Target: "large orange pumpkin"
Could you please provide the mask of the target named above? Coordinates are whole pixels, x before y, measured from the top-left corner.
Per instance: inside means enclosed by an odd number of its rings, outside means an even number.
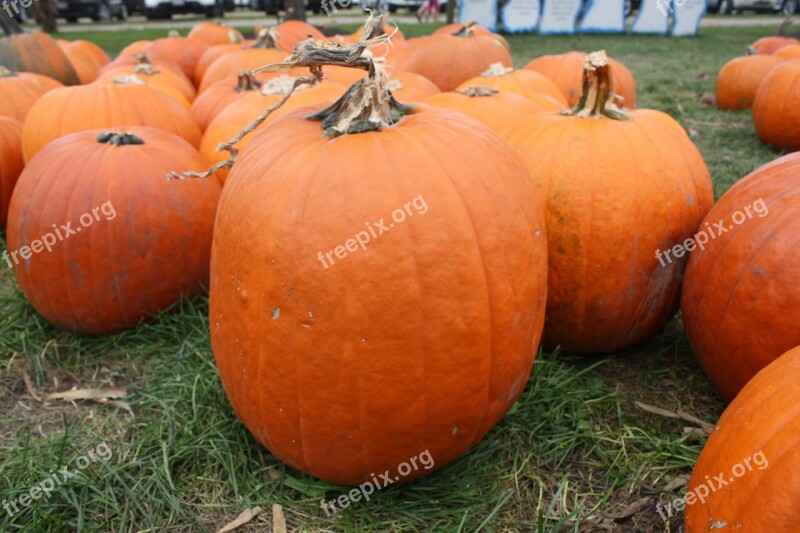
[[[71,63],[56,41],[46,34],[39,32],[26,33],[21,30],[14,19],[4,10],[0,10],[0,25],[7,36],[0,39],[0,64],[13,71],[20,72],[31,72],[47,76],[57,80],[66,85],[79,85],[80,80]]]
[[[244,71],[237,76],[219,82],[213,85],[205,91],[193,102],[191,110],[193,119],[204,132],[213,119],[229,104],[245,96],[251,91],[258,91],[262,85],[258,78],[249,71]]]
[[[538,72],[550,78],[561,90],[567,97],[568,104],[572,106],[576,105],[582,93],[583,68],[588,54],[578,51],[572,51],[563,54],[541,56],[528,63],[524,68]],[[615,85],[617,93],[622,100],[622,105],[626,108],[636,108],[636,88],[635,79],[625,65],[612,58],[608,58],[609,63],[616,78]]]
[[[280,76],[267,81],[258,91],[250,91],[243,97],[232,102],[213,118],[203,135],[200,145],[200,152],[215,164],[228,158],[228,152],[218,152],[217,148],[220,143],[229,141],[254,119],[270,107],[282,100],[294,82],[294,78],[287,76]],[[341,95],[345,87],[331,82],[323,82],[313,87],[301,86],[284,105],[271,114],[266,121],[255,130],[263,129],[269,122],[297,108],[315,104],[332,102]],[[240,150],[244,150],[253,137],[253,133],[242,139],[238,146]],[[228,172],[223,169],[218,172],[219,179],[224,183]]]
[[[709,531],[774,532],[797,532],[800,513],[798,498],[800,491],[800,404],[800,346],[782,355],[753,378],[725,411],[713,429],[696,463],[688,486],[684,516],[686,533],[704,533]],[[771,334],[768,326],[762,333]]]
[[[153,41],[143,49],[143,53],[149,55],[156,57],[162,56],[174,62],[179,65],[186,76],[190,79],[193,77],[197,63],[199,59],[209,46],[208,44],[200,40],[188,37],[182,37],[175,32],[171,32],[168,37],[157,39]]]
[[[785,60],[794,59],[800,59],[800,44],[794,44],[779,49],[772,54],[773,56],[778,57]]]
[[[409,72],[401,72],[396,74],[392,74],[389,83],[389,88],[395,98],[401,102],[420,102],[433,95],[440,93],[439,88],[432,82],[423,76]]]
[[[751,107],[760,84],[771,70],[783,62],[782,58],[772,55],[758,54],[734,58],[723,66],[718,75],[716,85],[716,96],[717,106],[721,109],[745,109]]]
[[[657,250],[668,250],[691,237],[714,201],[709,173],[701,155],[679,124],[665,114],[654,110],[621,111],[614,104],[614,75],[604,52],[596,52],[587,56],[586,75],[587,90],[580,105],[568,112],[536,113],[526,126],[511,134],[509,143],[518,148],[546,205],[549,259],[549,289],[545,341],[551,346],[561,345],[565,351],[590,354],[614,351],[638,343],[661,328],[676,312],[686,256],[667,262],[657,258]]]
[[[70,133],[98,128],[110,128],[143,125],[161,128],[179,135],[195,146],[199,145],[201,133],[188,111],[170,97],[153,88],[131,84],[92,84],[84,86],[59,88],[46,93],[32,107],[24,124],[23,133],[23,151],[27,162],[49,142]]]
[[[404,69],[424,76],[431,80],[443,91],[452,91],[465,81],[481,74],[492,64],[498,62],[510,68],[513,64],[509,51],[501,44],[491,37],[468,32],[462,36],[448,35],[432,36],[418,43],[408,59]]]
[[[17,180],[24,167],[21,142],[22,130],[22,123],[13,118],[0,116],[0,228],[5,228],[10,198]]]
[[[205,42],[208,46],[212,46],[234,42],[241,42],[243,38],[242,34],[236,29],[224,26],[215,22],[208,21],[195,25],[189,32],[187,37],[199,40]]]
[[[325,39],[324,34],[318,29],[304,21],[290,19],[284,21],[274,28],[276,32],[275,46],[281,50],[291,51],[300,42],[308,39],[319,40]]]
[[[0,116],[8,116],[23,121],[36,100],[48,91],[63,86],[60,82],[39,74],[27,73],[14,73],[0,65]]]
[[[272,39],[267,30],[263,30],[257,41],[252,46],[227,53],[217,59],[206,69],[199,87],[199,92],[201,93],[218,82],[236,75],[243,70],[253,70],[262,66],[283,61],[290,53],[274,48]]]
[[[682,311],[686,332],[694,352],[715,385],[727,400],[731,400],[751,377],[782,353],[800,343],[800,268],[800,250],[797,245],[800,234],[800,221],[797,216],[800,205],[800,154],[791,154],[763,166],[732,186],[708,214],[702,228],[707,244],[691,253],[683,284]]]
[[[479,121],[503,138],[507,138],[510,133],[520,128],[532,119],[534,115],[543,111],[552,111],[562,108],[554,101],[551,107],[544,108],[517,94],[499,92],[495,89],[479,86],[471,86],[462,91],[444,92],[432,96],[425,100],[424,104],[450,109],[466,115]]]
[[[99,76],[98,81],[111,81],[123,76],[129,76],[134,75],[148,82],[148,84],[157,88],[167,86],[171,87],[178,93],[183,96],[185,100],[191,103],[197,96],[196,91],[193,85],[185,76],[167,68],[159,68],[149,63],[143,63],[133,66],[122,66],[107,70]]]
[[[269,124],[240,156],[223,191],[213,240],[209,313],[213,351],[225,390],[234,410],[257,440],[290,466],[335,483],[354,485],[388,469],[399,483],[439,469],[463,454],[503,417],[524,389],[539,341],[545,298],[546,251],[543,218],[520,157],[486,127],[450,111],[420,105],[415,111],[391,101],[383,78],[368,80],[369,99],[361,83],[313,122],[304,109]],[[397,466],[426,451],[436,463],[429,468],[400,470]]]
[[[800,60],[791,60],[777,66],[770,71],[759,86],[752,107],[753,119],[757,135],[761,141],[778,149],[793,151],[800,150],[800,83],[796,83],[800,76]]]
[[[547,77],[537,72],[529,70],[515,70],[497,63],[492,65],[480,76],[472,78],[459,85],[458,90],[463,90],[471,86],[481,86],[495,89],[501,92],[520,95],[547,109],[554,109],[567,107],[567,100],[563,92]]]
[[[229,43],[210,46],[198,60],[193,77],[195,85],[199,86],[208,67],[221,57],[229,53],[240,49],[244,46],[241,41],[233,41]]]
[[[107,334],[135,326],[140,321],[176,302],[181,295],[192,295],[201,291],[208,281],[208,263],[219,185],[215,178],[203,181],[167,182],[165,172],[178,167],[207,165],[207,160],[183,140],[170,133],[156,128],[130,127],[123,133],[103,130],[83,131],[58,139],[30,161],[19,179],[10,202],[8,231],[9,259],[21,288],[31,305],[48,321],[61,328],[96,335]]]

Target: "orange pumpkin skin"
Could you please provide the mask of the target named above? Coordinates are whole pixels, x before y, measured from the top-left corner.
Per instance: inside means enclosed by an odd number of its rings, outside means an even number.
[[[550,78],[562,91],[566,96],[569,107],[578,103],[582,90],[583,69],[587,54],[579,51],[572,51],[558,55],[547,55],[536,58],[527,64],[523,69],[536,71]],[[622,97],[624,107],[632,109],[636,107],[635,79],[625,65],[612,58],[608,58],[616,79],[617,94]]]
[[[170,69],[162,69],[148,65],[138,65],[136,66],[123,66],[110,69],[100,74],[97,81],[106,82],[110,82],[120,77],[134,75],[146,81],[150,85],[157,87],[170,86],[187,101],[190,103],[196,98],[197,94],[193,84],[182,75],[176,73]]]
[[[29,110],[38,99],[49,90],[63,86],[60,82],[39,74],[29,73],[14,73],[0,67],[0,116],[7,116],[23,122]]]
[[[277,34],[277,38],[274,45],[280,50],[291,51],[298,43],[308,39],[321,40],[325,39],[324,34],[319,30],[307,22],[296,20],[286,20],[275,27]]]
[[[796,59],[800,59],[800,44],[794,44],[779,49],[772,54],[774,57],[778,57],[785,60]]]
[[[417,45],[405,66],[405,70],[425,76],[432,81],[443,91],[452,91],[465,81],[481,74],[492,64],[499,62],[510,68],[513,63],[509,51],[491,37],[475,35],[464,37],[446,35],[430,36]]]
[[[757,54],[734,58],[723,66],[718,75],[716,86],[716,94],[717,106],[721,109],[746,109],[751,107],[760,84],[770,71],[784,61],[780,58],[772,55]]]
[[[800,44],[800,41],[794,38],[779,36],[769,36],[758,39],[747,49],[752,54],[771,54],[783,48],[788,46]]]
[[[131,43],[122,49],[117,57],[118,59],[121,58],[132,57],[136,55],[144,52],[145,48],[153,42],[149,40],[139,40]]]
[[[508,137],[511,145],[519,150],[546,205],[546,224],[548,229],[549,283],[545,342],[552,347],[559,345],[566,351],[583,354],[610,352],[634,345],[659,330],[677,312],[680,287],[686,257],[661,266],[655,251],[668,249],[692,236],[714,201],[710,175],[700,153],[677,122],[657,110],[635,110],[627,113],[627,120],[616,120],[603,115],[584,117],[553,112],[539,113]]]
[[[174,36],[154,40],[149,45],[144,48],[143,53],[155,57],[162,56],[174,62],[181,67],[181,69],[188,79],[193,77],[198,60],[207,49],[210,46],[204,42],[194,38]]]
[[[704,249],[691,252],[683,283],[682,312],[686,332],[695,354],[712,381],[727,400],[732,400],[748,380],[782,353],[800,343],[800,331],[796,326],[800,320],[800,272],[797,267],[800,256],[797,246],[797,238],[800,227],[797,218],[797,210],[800,205],[800,154],[790,154],[761,167],[732,186],[717,203],[705,219],[713,231],[721,219],[727,232],[708,242]],[[734,213],[751,205],[752,217],[738,225],[733,223]],[[756,207],[769,214],[756,214]],[[768,329],[769,335],[759,334]]]
[[[462,92],[443,92],[432,96],[425,100],[425,104],[449,109],[459,112],[476,120],[487,126],[502,138],[507,139],[511,132],[524,126],[534,115],[547,110],[540,107],[524,97],[515,94],[498,92],[493,94],[475,95],[468,90],[469,95]]]
[[[244,70],[252,70],[269,64],[282,62],[289,54],[283,51],[272,48],[245,48],[225,54],[213,62],[206,71],[198,88],[200,94],[216,83],[237,75]],[[303,74],[308,74],[307,68]],[[294,69],[299,71],[304,69]]]
[[[514,71],[495,74],[488,71],[461,84],[456,90],[464,90],[470,86],[480,86],[492,88],[502,92],[520,95],[540,105],[548,101],[554,101],[558,107],[549,107],[549,109],[567,108],[567,100],[563,93],[554,82],[544,75],[532,70],[514,70]],[[546,101],[543,97],[547,97]]]
[[[250,91],[243,97],[232,102],[213,118],[202,137],[199,151],[213,163],[217,163],[226,159],[231,155],[226,151],[218,152],[217,148],[220,143],[228,141],[240,132],[245,126],[271,106],[277,104],[283,97],[284,93],[280,92],[268,94],[269,86],[265,84],[260,91]],[[266,119],[255,131],[256,133],[272,121],[298,108],[316,104],[333,102],[344,92],[345,88],[331,82],[324,82],[310,88],[295,91],[289,99]],[[251,133],[243,138],[237,145],[240,151],[244,151],[255,135]],[[216,173],[219,180],[224,184],[228,174],[227,169],[222,169]]]
[[[154,128],[132,127],[124,129],[143,140],[145,144],[114,146],[97,142],[102,130],[84,131],[58,139],[30,161],[20,177],[11,200],[7,235],[9,250],[17,250],[55,231],[52,225],[71,223],[71,229],[81,231],[54,242],[50,251],[44,248],[24,259],[21,255],[11,259],[18,282],[31,305],[46,319],[58,327],[92,335],[102,335],[133,327],[141,320],[173,304],[182,296],[200,293],[208,278],[208,264],[215,212],[220,188],[216,180],[166,181],[165,173],[174,169],[202,167],[209,163],[193,147],[173,134]],[[92,223],[80,221],[88,213]],[[154,204],[159,206],[157,215],[151,211]]]
[[[476,23],[468,23],[471,29],[476,35],[489,36],[501,43],[504,47],[510,51],[510,46],[507,40],[502,35],[494,33],[490,30]],[[431,35],[452,35],[460,33],[464,31],[466,25],[461,23],[453,23],[449,24],[446,24],[436,29]]]
[[[304,120],[305,109],[272,123],[257,136],[233,168],[222,195],[212,250],[210,313],[212,346],[221,378],[234,410],[257,440],[288,465],[332,482],[355,486],[427,449],[436,465],[398,479],[402,482],[424,475],[458,458],[500,420],[522,392],[535,356],[546,297],[544,227],[538,204],[517,154],[484,127],[451,111],[424,106],[383,131],[324,138],[319,123]],[[326,269],[317,256],[382,218],[395,228]],[[423,215],[419,211],[400,224],[386,218],[416,197],[431,208]],[[442,249],[458,250],[452,261],[442,261]],[[377,154],[359,160],[359,171],[353,172],[354,154]]]
[[[772,69],[763,80],[758,89],[752,107],[753,119],[757,135],[761,141],[778,149],[793,151],[800,150],[800,110],[798,106],[800,102],[800,85],[796,81],[800,75],[800,60],[790,60]]]
[[[209,47],[198,60],[193,78],[195,86],[199,86],[208,67],[221,57],[231,52],[237,51],[244,46],[240,43],[226,43]]]
[[[0,115],[0,228],[5,228],[11,195],[17,180],[24,167],[21,142],[22,130],[22,124],[18,120]]]
[[[0,64],[13,71],[20,72],[31,72],[50,77],[66,85],[80,85],[80,80],[71,63],[56,41],[46,34],[37,31],[29,33],[14,34],[0,39]]]
[[[234,41],[239,42],[243,41],[243,36],[238,30],[218,24],[214,22],[204,22],[194,26],[189,32],[187,37],[205,42],[209,46],[213,46],[223,44],[228,44]]]
[[[78,46],[64,45],[62,49],[72,65],[82,84],[90,83],[96,80],[98,76],[101,67],[93,56],[84,49]]]
[[[23,150],[26,162],[51,141],[70,133],[98,128],[109,128],[143,125],[161,128],[179,135],[195,146],[199,146],[201,132],[188,111],[170,97],[153,88],[137,85],[91,84],[84,86],[59,88],[44,94],[31,108],[23,127]],[[59,117],[56,122],[52,117]]]
[[[204,132],[213,119],[229,104],[245,96],[252,91],[256,91],[260,88],[261,84],[258,78],[242,74],[236,77],[232,77],[215,84],[200,95],[192,104],[191,113],[195,121]]]
[[[393,96],[400,102],[420,102],[433,95],[441,92],[435,84],[423,76],[409,72],[401,72],[391,76],[391,80],[389,86]]]
[[[689,491],[709,494],[701,501],[695,497],[684,513],[686,533],[710,532],[710,525],[717,524],[720,531],[765,532],[786,532],[797,531],[799,513],[797,495],[800,491],[800,418],[797,411],[800,403],[800,346],[782,355],[752,379],[725,411],[712,431],[694,468],[688,487]],[[719,474],[728,485],[720,487]],[[714,483],[712,491],[708,483]]]

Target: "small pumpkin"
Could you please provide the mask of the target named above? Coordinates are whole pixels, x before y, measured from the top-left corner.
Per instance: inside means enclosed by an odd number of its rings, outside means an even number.
[[[452,91],[465,81],[481,74],[492,64],[498,62],[510,68],[513,64],[509,50],[490,36],[480,35],[471,28],[467,28],[462,35],[434,35],[418,43],[411,54],[405,66],[405,70],[425,76],[432,81],[443,91]]]
[[[800,224],[797,215],[800,204],[800,152],[785,156],[763,166],[737,182],[723,195],[705,219],[701,227],[708,242],[690,254],[682,289],[682,314],[686,333],[695,354],[711,380],[726,400],[731,401],[748,380],[782,353],[800,343],[800,330],[796,327],[800,320],[800,251],[797,246]]]
[[[36,100],[48,91],[63,86],[60,82],[42,75],[31,73],[15,73],[0,65],[0,116],[6,116],[23,121]]]
[[[63,43],[59,43],[62,49],[79,49],[84,54],[92,57],[97,66],[101,68],[111,61],[105,51],[99,46],[91,41],[83,40],[75,40],[73,41],[66,41]]]
[[[164,175],[173,168],[209,164],[190,144],[173,134],[156,128],[130,127],[123,131],[97,130],[77,132],[61,138],[44,148],[29,163],[18,180],[9,208],[8,245],[15,275],[26,298],[45,319],[60,328],[93,335],[103,335],[134,327],[137,323],[175,303],[182,296],[198,295],[207,284],[211,238],[220,187],[216,180],[168,182]]]
[[[83,86],[53,89],[38,99],[29,112],[23,127],[23,150],[26,161],[30,161],[35,154],[50,142],[69,133],[98,128],[109,128],[142,125],[157,127],[181,136],[195,146],[199,145],[201,133],[188,111],[170,97],[155,89],[145,86],[133,84],[94,84]]]
[[[577,104],[582,93],[583,71],[587,54],[579,51],[572,51],[563,54],[553,55],[545,55],[534,59],[526,65],[524,69],[538,72],[550,78],[561,90],[566,96],[569,107]],[[634,77],[627,68],[621,62],[609,57],[608,59],[615,77],[615,87],[622,104],[626,108],[632,109],[636,107],[636,85]]]
[[[80,80],[71,63],[56,41],[46,34],[37,31],[29,33],[23,31],[6,10],[0,10],[0,24],[6,36],[0,39],[0,64],[13,71],[20,72],[32,72],[53,78],[66,85],[80,85]]]
[[[721,109],[750,109],[760,84],[771,70],[784,61],[780,57],[773,55],[757,54],[734,58],[723,66],[718,75],[716,85],[716,96],[717,106]]]
[[[215,22],[208,21],[196,25],[188,32],[187,37],[199,40],[204,42],[210,47],[223,44],[228,44],[234,42],[240,42],[244,39],[242,35],[238,30],[224,26]]]
[[[800,41],[792,37],[778,36],[767,36],[757,40],[748,47],[748,54],[771,54],[785,47],[800,44]]]
[[[543,111],[552,111],[562,108],[556,102],[550,108],[544,108],[517,94],[499,92],[495,89],[481,86],[470,86],[462,91],[444,92],[432,96],[425,100],[424,104],[450,109],[475,119],[488,127],[502,138],[506,138],[513,131],[521,127],[530,120],[532,116]]]
[[[800,76],[800,60],[786,61],[770,70],[759,86],[754,99],[752,109],[754,123],[757,135],[761,141],[778,149],[793,151],[800,150],[800,85],[796,81]]]
[[[143,49],[142,53],[156,57],[162,56],[175,63],[180,66],[187,78],[192,79],[199,59],[209,46],[208,44],[200,40],[188,37],[183,37],[174,31],[170,31],[168,37],[157,39],[153,41]]]
[[[501,92],[516,94],[522,96],[547,109],[567,108],[567,100],[563,92],[547,77],[535,71],[527,70],[518,70],[495,63],[479,76],[466,81],[459,86],[457,90],[463,90],[471,86],[481,86],[495,89]],[[552,102],[556,103],[558,107],[553,107]]]
[[[567,112],[546,112],[534,114],[525,125],[509,135],[509,143],[518,149],[546,206],[549,257],[548,296],[545,340],[550,347],[561,346],[565,351],[584,354],[611,352],[636,344],[659,330],[677,312],[685,255],[668,263],[658,258],[657,250],[667,250],[691,237],[714,202],[709,172],[701,155],[681,126],[666,114],[652,109],[624,111],[616,106],[613,67],[603,51],[591,53],[586,57],[584,93],[579,104]]]
[[[0,228],[5,228],[7,219],[8,209],[13,189],[24,167],[21,139],[22,135],[22,123],[11,117],[0,116]]]
[[[715,425],[694,467],[688,486],[684,516],[686,533],[704,533],[711,530],[753,532],[788,532],[797,530],[798,502],[796,496],[800,491],[800,416],[797,409],[800,404],[800,346],[788,351],[756,375],[728,407]],[[770,334],[768,326],[762,333]]]

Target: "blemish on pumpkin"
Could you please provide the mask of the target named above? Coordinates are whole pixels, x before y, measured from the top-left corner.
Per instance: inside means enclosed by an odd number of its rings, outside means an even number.
[[[458,434],[459,428],[458,430],[458,426],[454,426],[452,431],[452,435],[454,436]]]
[[[710,530],[717,529],[721,529],[727,526],[727,522],[723,521],[717,521],[710,524],[709,529]]]
[[[303,322],[302,327],[307,328],[311,328],[311,324],[305,323],[304,324]]]
[[[361,342],[364,343],[366,342],[366,338],[361,338]]]
[[[540,237],[541,235],[541,231],[537,229],[534,233],[535,238],[536,237]]]
[[[272,319],[275,320],[279,318],[280,314],[280,308],[275,308],[272,313]]]
[[[753,273],[758,276],[765,276],[767,275],[765,271],[763,271],[760,267],[756,266],[753,270]]]
[[[308,314],[310,318],[313,318],[314,316],[312,311],[308,311]]]
[[[248,291],[246,290],[242,291],[241,290],[240,299],[244,302],[246,302],[248,299]]]

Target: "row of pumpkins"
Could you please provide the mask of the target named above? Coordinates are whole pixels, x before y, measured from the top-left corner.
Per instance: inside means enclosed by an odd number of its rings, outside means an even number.
[[[439,469],[464,453],[504,416],[525,387],[539,344],[590,355],[624,349],[658,332],[680,307],[692,347],[714,383],[732,404],[712,434],[696,468],[690,488],[760,449],[777,463],[685,512],[688,531],[705,531],[712,521],[744,525],[747,531],[792,529],[797,494],[800,417],[795,414],[800,351],[777,358],[800,343],[799,155],[789,155],[760,168],[733,186],[715,205],[707,164],[680,125],[663,112],[635,108],[635,80],[626,67],[601,52],[543,56],[514,71],[506,41],[477,25],[445,26],[430,36],[406,40],[396,28],[376,26],[315,46],[316,53],[386,32],[392,37],[369,48],[370,75],[339,62],[324,67],[324,81],[295,92],[242,143],[236,164],[206,179],[165,180],[168,171],[202,170],[226,157],[215,149],[284,97],[306,68],[253,74],[254,68],[281,61],[305,38],[325,39],[314,26],[287,21],[248,42],[236,31],[208,22],[188,34],[132,43],[113,62],[92,42],[60,43],[83,84],[68,87],[37,74],[3,70],[0,79],[2,221],[7,220],[8,251],[28,250],[9,261],[28,301],[51,324],[97,336],[128,328],[210,283],[210,324],[213,350],[226,392],[237,414],[260,443],[289,465],[335,483],[359,484],[428,448]],[[677,249],[697,232],[761,200],[770,213],[734,227],[686,256]],[[429,207],[362,248],[338,246],[378,219],[389,221],[406,200],[421,196]],[[86,231],[37,252],[35,242],[70,221]],[[113,202],[115,218],[83,225],[84,215]],[[335,249],[336,263],[322,268],[317,257]],[[674,259],[662,265],[655,252],[675,248]],[[307,119],[310,107],[320,112],[324,124]],[[759,514],[749,511],[760,496]]]

